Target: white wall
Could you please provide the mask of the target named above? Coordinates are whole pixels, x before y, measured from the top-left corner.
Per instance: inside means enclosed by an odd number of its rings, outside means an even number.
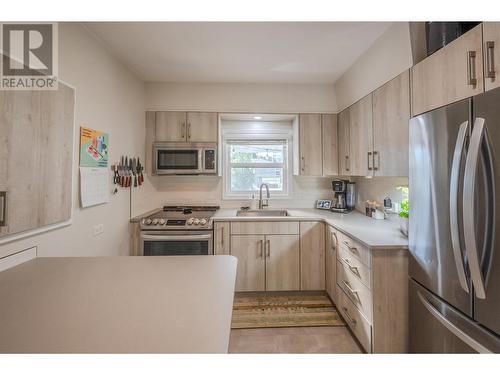
[[[356,209],[364,213],[365,211],[365,202],[368,200],[376,200],[382,202],[386,197],[390,197],[393,202],[401,202],[403,198],[400,190],[396,188],[401,186],[408,187],[408,177],[376,177],[372,178],[358,177],[354,177],[350,180],[356,182],[357,194]]]
[[[294,113],[307,112],[324,112],[328,113],[337,111],[337,103],[333,85],[280,84],[242,84],[220,83],[186,83],[146,82],[146,110],[183,110],[230,112]]]
[[[371,47],[358,58],[355,62],[337,81],[334,86],[339,111],[344,109],[382,85],[402,72],[412,66],[412,59],[409,28],[408,22],[395,22]]]
[[[105,131],[110,133],[110,160],[116,162],[122,154],[140,156],[144,161],[144,84],[132,74],[120,63],[80,24],[59,24],[59,75],[61,79],[76,88],[76,98],[75,145],[79,140],[79,127],[83,125]],[[37,245],[39,256],[84,256],[125,255],[129,253],[128,221],[130,212],[130,193],[124,189],[111,198],[111,203],[84,209],[79,209],[78,168],[79,159],[77,146],[75,147],[73,173],[73,222],[71,226],[0,246],[0,256],[19,251]],[[147,188],[136,193],[143,210],[151,209],[154,203],[140,197],[147,192]],[[92,236],[92,226],[100,223],[104,224],[104,233],[96,237]]]

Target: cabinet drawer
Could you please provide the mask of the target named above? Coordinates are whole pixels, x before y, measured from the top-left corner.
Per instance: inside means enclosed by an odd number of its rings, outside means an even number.
[[[343,264],[347,266],[347,270],[360,280],[360,281],[370,289],[371,289],[371,269],[364,264],[356,257],[349,251],[343,246],[341,246],[338,253],[338,258]]]
[[[260,221],[256,222],[231,222],[231,234],[249,235],[254,234],[299,234],[299,222],[286,222],[264,221]]]
[[[337,261],[337,283],[351,299],[353,303],[361,312],[370,323],[372,320],[372,296],[371,292],[357,277],[352,274],[344,263]]]
[[[338,234],[339,248],[344,248],[355,257],[359,260],[366,265],[371,268],[371,254],[370,250],[358,242],[354,240],[339,231]]]
[[[340,287],[337,286],[337,292],[339,312],[341,313],[350,328],[365,350],[369,353],[371,353],[371,326],[370,324],[353,304],[349,298]]]

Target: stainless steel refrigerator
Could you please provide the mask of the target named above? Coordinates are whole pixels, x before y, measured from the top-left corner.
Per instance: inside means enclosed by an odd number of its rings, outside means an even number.
[[[435,110],[410,119],[410,225],[409,230],[410,266],[410,351],[414,353],[454,353],[487,352],[500,353],[500,88]]]

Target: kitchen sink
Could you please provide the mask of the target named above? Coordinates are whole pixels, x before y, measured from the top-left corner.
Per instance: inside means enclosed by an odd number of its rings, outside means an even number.
[[[285,210],[238,210],[237,212],[237,216],[246,217],[279,217],[288,216],[288,212]]]

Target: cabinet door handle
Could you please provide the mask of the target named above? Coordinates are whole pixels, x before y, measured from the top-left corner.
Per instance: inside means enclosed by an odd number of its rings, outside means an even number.
[[[187,123],[187,138],[188,140],[191,139],[191,123]]]
[[[380,166],[380,153],[378,151],[374,151],[373,154],[373,170],[379,170]],[[375,165],[375,157],[377,157],[377,162]]]
[[[1,191],[0,194],[0,226],[6,226],[7,224],[7,219],[6,215],[7,211],[7,191]]]
[[[370,166],[370,162],[372,159],[372,152],[368,152],[367,154],[368,170],[372,171],[370,170],[374,169]]]
[[[343,307],[344,313],[350,322],[354,325],[358,324],[357,323],[356,319],[352,318],[348,312],[348,309],[345,307]]]
[[[476,71],[475,62],[476,56],[476,52],[474,51],[468,51],[467,54],[467,84],[472,86],[476,86],[477,84]]]
[[[267,257],[270,258],[271,249],[270,248],[270,240],[265,241],[267,242]]]
[[[224,249],[224,226],[221,226],[221,248]]]
[[[183,138],[183,140],[186,136],[185,129],[186,131],[185,127],[185,123],[183,121],[181,124],[181,138]]]
[[[331,239],[332,247],[331,245],[332,250],[335,250],[337,248],[337,244],[338,242],[336,234],[333,231],[331,234]]]
[[[487,41],[486,44],[486,78],[489,78],[494,79],[495,77],[495,73],[494,52],[494,41]]]
[[[263,258],[263,249],[264,243],[263,243],[264,241],[263,240],[259,240],[259,257],[262,258]]]
[[[350,170],[349,166],[350,167],[349,157],[347,154],[345,157],[345,170],[348,171]]]
[[[302,166],[301,167],[301,171],[304,172],[305,170],[305,158],[303,155],[301,158],[301,162]]]

